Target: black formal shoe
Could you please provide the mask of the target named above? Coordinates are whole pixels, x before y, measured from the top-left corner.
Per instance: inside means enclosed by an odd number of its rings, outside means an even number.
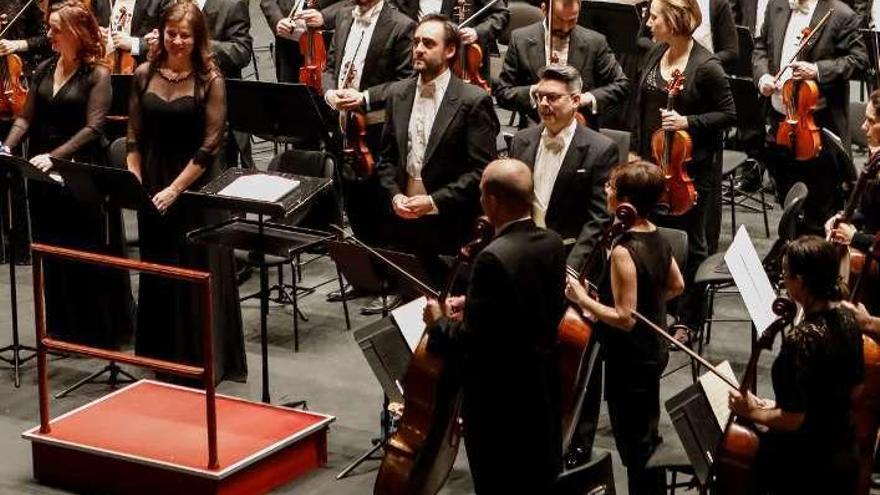
[[[402,301],[400,295],[393,294],[385,297],[383,302],[383,296],[378,296],[366,303],[359,312],[363,315],[376,315],[381,314],[385,311],[389,311],[400,305]]]
[[[348,300],[357,299],[355,298],[363,297],[365,294],[350,285],[346,285],[343,291],[337,290],[332,291],[326,295],[326,302],[341,302],[343,299]]]
[[[591,457],[591,452],[589,452],[581,445],[573,445],[565,457],[566,469],[573,469],[590,461]]]
[[[250,265],[241,266],[236,275],[236,279],[237,285],[241,285],[251,278],[253,274],[253,269]]]

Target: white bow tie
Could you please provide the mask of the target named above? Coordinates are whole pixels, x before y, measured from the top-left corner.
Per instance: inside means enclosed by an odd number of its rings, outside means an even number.
[[[555,154],[560,153],[564,147],[565,144],[564,139],[561,135],[553,136],[548,135],[550,134],[542,134],[542,143],[545,149]]]
[[[792,11],[796,11],[806,15],[809,11],[809,2],[805,0],[806,1],[792,0],[788,0],[789,6]]]
[[[419,95],[424,98],[433,98],[436,90],[436,81],[432,81],[424,84],[419,84],[418,87]]]

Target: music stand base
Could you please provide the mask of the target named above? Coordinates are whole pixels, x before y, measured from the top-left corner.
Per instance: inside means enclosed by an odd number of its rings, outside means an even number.
[[[368,460],[380,460],[383,458],[375,456],[376,452],[381,448],[384,448],[387,441],[388,437],[378,438],[372,440],[374,446],[364,452],[348,465],[337,475],[335,479],[338,480],[342,479],[348,476],[350,472],[357,468],[364,462]]]
[[[12,366],[14,374],[14,387],[19,389],[21,384],[20,379],[20,370],[23,364],[33,359],[37,356],[35,347],[13,344],[2,348],[0,348],[0,354],[6,353],[8,352],[12,354],[9,358],[0,355],[0,360]],[[30,355],[23,357],[21,355],[22,351],[29,352]]]
[[[77,390],[83,386],[91,383],[108,385],[113,388],[120,384],[132,383],[136,381],[135,377],[119,367],[115,362],[111,362],[101,369],[82,379],[71,386],[55,395],[56,400],[62,398]],[[101,381],[96,379],[105,373],[109,374],[108,379]],[[118,378],[121,374],[123,378]]]

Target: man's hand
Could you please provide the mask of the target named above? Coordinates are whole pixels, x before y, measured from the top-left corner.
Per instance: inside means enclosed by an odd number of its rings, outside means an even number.
[[[772,96],[773,94],[781,89],[781,85],[777,82],[774,82],[774,77],[768,74],[764,74],[760,79],[758,85],[758,89],[761,94],[766,97]]]
[[[417,218],[412,210],[408,206],[408,198],[402,194],[398,194],[392,198],[392,207],[395,214],[399,217],[405,219],[413,219]]]
[[[476,42],[478,38],[475,29],[470,27],[466,27],[461,29],[460,30],[460,37],[463,44],[472,44]]]
[[[804,61],[796,61],[791,64],[792,72],[792,78],[800,80],[814,80],[818,78],[818,68],[816,64]]]
[[[364,95],[365,94],[354,89],[342,89],[338,90],[332,90],[327,92],[326,99],[331,106],[338,111],[341,110],[355,110],[363,106],[365,101]]]
[[[275,30],[277,36],[289,39],[293,39],[293,32],[295,28],[295,23],[289,17],[285,17],[280,19],[276,25]]]
[[[415,196],[409,197],[406,203],[407,208],[415,215],[415,218],[419,218],[432,212],[434,208],[434,205],[429,195],[417,195]]]
[[[294,20],[303,20],[308,28],[322,28],[324,24],[324,19],[322,14],[319,10],[313,9],[305,9],[299,13],[294,16]]]
[[[588,108],[595,113],[597,101],[594,95],[590,92],[586,92],[581,94],[580,99],[580,107]]]
[[[684,130],[688,128],[688,124],[687,117],[680,115],[676,110],[667,110],[661,108],[660,110],[662,119],[661,126],[663,130],[675,131],[680,130]]]
[[[151,49],[155,46],[157,46],[159,41],[159,33],[158,29],[153,29],[152,31],[144,35],[144,40]]]
[[[30,163],[40,170],[44,172],[48,172],[52,167],[52,163],[49,154],[40,154],[31,158]]]
[[[28,45],[26,40],[10,40],[2,39],[0,42],[0,56],[4,56],[20,52],[27,51]]]
[[[132,48],[132,42],[130,36],[120,32],[114,32],[112,36],[113,43],[116,49],[130,52]]]

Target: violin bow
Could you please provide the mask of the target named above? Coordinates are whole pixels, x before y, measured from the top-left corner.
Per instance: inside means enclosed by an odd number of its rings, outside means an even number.
[[[295,14],[296,13],[301,10],[302,7],[305,1],[306,0],[296,0],[293,5],[288,16],[289,19],[292,19]]]
[[[813,37],[823,26],[830,16],[834,11],[834,8],[828,10],[824,16],[820,20],[801,41],[800,45],[795,53],[791,58],[786,65],[781,67],[774,78],[774,84],[778,82],[784,72],[791,67],[791,66],[797,59],[809,44]]]
[[[500,0],[492,0],[469,17],[460,23],[458,27],[460,29],[466,27],[471,23],[478,17],[482,15],[486,11],[496,3]]]
[[[29,0],[17,13],[11,20],[6,22],[5,25],[0,33],[0,38],[1,40],[11,27],[21,16],[25,11],[35,0]]]

